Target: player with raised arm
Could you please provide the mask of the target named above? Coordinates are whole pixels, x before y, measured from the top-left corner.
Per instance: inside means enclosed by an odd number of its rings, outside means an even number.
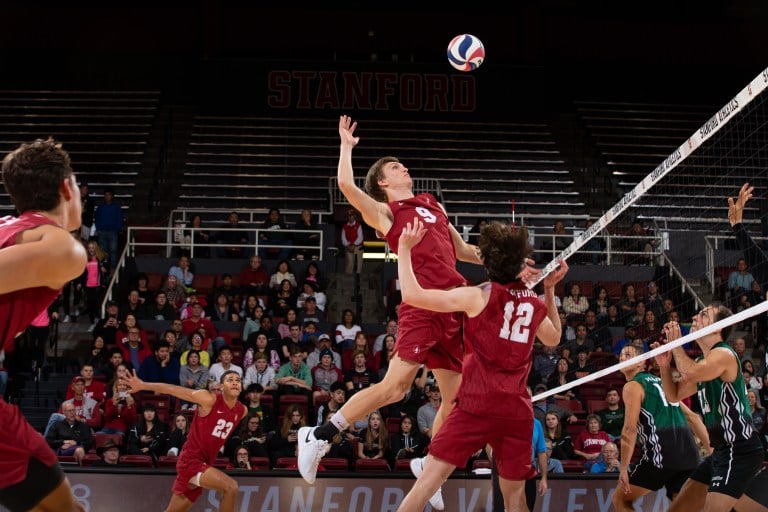
[[[6,156],[2,163],[2,177],[5,188],[19,213],[18,217],[7,216],[0,219],[0,351],[12,352],[16,337],[23,332],[40,312],[46,310],[57,297],[65,284],[81,275],[86,265],[86,254],[82,243],[71,234],[81,224],[81,204],[80,193],[68,154],[57,143],[49,139],[24,144]],[[68,482],[58,463],[57,458],[44,439],[24,418],[17,407],[6,403],[0,395],[0,504],[12,511],[72,511],[84,509],[74,498]]]
[[[204,488],[216,490],[222,494],[219,512],[234,512],[238,488],[237,482],[226,474],[213,466],[218,453],[240,422],[247,414],[247,408],[238,399],[242,389],[241,377],[237,372],[230,370],[221,375],[219,393],[202,389],[195,390],[170,384],[145,382],[138,378],[135,371],[127,378],[120,381],[129,386],[132,392],[145,391],[172,395],[186,402],[198,404],[187,439],[177,461],[177,475],[173,487],[173,494],[165,512],[185,512],[192,507]]]
[[[357,124],[344,114],[339,119],[340,153],[338,168],[338,185],[352,206],[361,213],[365,222],[386,239],[390,248],[396,250],[401,232],[414,217],[420,218],[427,227],[424,239],[414,251],[414,271],[421,285],[429,289],[450,289],[464,286],[467,280],[456,270],[456,260],[480,264],[477,248],[465,242],[449,221],[443,208],[430,193],[414,195],[412,180],[407,168],[396,157],[384,157],[376,161],[368,172],[364,191],[355,185],[351,152],[360,140],[354,134]],[[420,366],[424,365],[434,373],[443,397],[433,428],[434,433],[438,432],[443,421],[453,407],[453,400],[461,382],[462,346],[460,336],[460,315],[453,313],[434,313],[403,302],[398,317],[398,335],[394,353],[383,381],[358,392],[325,425],[318,427],[305,427],[299,432],[298,467],[303,478],[309,483],[314,483],[319,460],[329,449],[328,441],[373,410],[398,401],[409,391]],[[521,273],[527,278],[539,271],[527,266],[521,266]],[[438,493],[432,502],[434,508],[443,509],[442,500]]]
[[[400,237],[398,267],[403,299],[411,305],[443,313],[463,312],[466,350],[463,365],[463,379],[455,405],[440,431],[433,437],[423,472],[399,507],[399,512],[422,511],[427,501],[457,466],[464,466],[471,455],[487,445],[491,446],[498,469],[505,508],[509,512],[522,510],[524,481],[536,474],[532,464],[533,413],[530,395],[526,386],[532,363],[533,344],[536,338],[548,346],[557,346],[561,335],[561,326],[554,295],[555,286],[569,270],[564,261],[543,280],[545,295],[544,301],[517,278],[532,250],[525,227],[518,228],[494,221],[482,229],[479,241],[480,254],[491,281],[474,287],[461,287],[450,290],[424,289],[415,276],[413,254],[428,230],[418,216],[404,228]],[[490,410],[497,411],[489,418]]]
[[[665,486],[668,499],[673,500],[690,474],[700,463],[698,448],[691,433],[692,429],[705,446],[709,446],[709,437],[701,418],[681,402],[677,403],[667,401],[662,388],[661,379],[645,371],[646,361],[641,361],[634,365],[626,367],[621,370],[627,380],[622,392],[625,410],[624,424],[621,435],[621,449],[619,481],[612,499],[616,511],[629,512],[634,510],[634,502],[645,494]],[[621,349],[620,361],[626,361],[643,353],[642,347],[627,345]],[[641,460],[629,471],[629,465],[638,442],[641,450]]]

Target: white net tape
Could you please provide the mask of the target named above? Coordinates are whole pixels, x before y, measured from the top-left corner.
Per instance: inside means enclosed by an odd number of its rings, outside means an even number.
[[[553,395],[558,394],[585,383],[590,382],[642,361],[646,360],[685,344],[701,337],[760,314],[768,313],[768,301],[764,301],[758,304],[717,322],[697,331],[665,344],[633,358],[610,366],[568,383],[548,390],[531,398],[535,402]]]

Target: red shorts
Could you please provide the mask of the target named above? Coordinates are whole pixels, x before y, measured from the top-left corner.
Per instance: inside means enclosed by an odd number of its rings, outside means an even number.
[[[29,424],[21,413],[17,406],[9,404],[0,397],[0,476],[0,488],[6,488],[23,481],[27,478],[28,465],[31,457],[40,461],[45,467],[55,466],[58,462],[56,455],[42,436]]]
[[[457,372],[461,372],[463,348],[460,332],[463,313],[438,313],[414,307],[404,303],[400,307],[398,318],[398,332],[395,349],[401,359],[424,364],[430,369],[445,369]]]
[[[470,456],[488,444],[492,447],[500,478],[517,481],[530,479],[537,474],[532,465],[533,418],[515,419],[497,418],[472,414],[455,407],[450,414],[430,444],[429,451],[433,456],[458,467],[465,467]]]
[[[202,493],[203,487],[192,487],[190,481],[199,473],[203,473],[210,467],[208,463],[197,460],[187,460],[179,459],[176,468],[178,473],[173,485],[173,494],[185,496],[190,502],[194,503]]]

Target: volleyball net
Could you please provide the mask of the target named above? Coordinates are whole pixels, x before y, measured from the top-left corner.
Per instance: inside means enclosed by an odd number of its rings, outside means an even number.
[[[616,186],[625,192],[618,202],[606,211],[545,266],[537,281],[528,285],[531,289],[557,267],[560,260],[582,262],[591,260],[595,241],[617,254],[598,264],[621,264],[629,282],[638,266],[656,267],[652,280],[667,280],[671,287],[661,291],[675,297],[674,309],[681,313],[679,321],[684,324],[690,321],[690,314],[710,302],[723,302],[736,314],[710,327],[716,330],[734,324],[741,335],[759,337],[758,344],[768,335],[766,324],[768,272],[750,260],[746,271],[754,277],[754,286],[744,277],[744,287],[734,288],[729,280],[743,254],[737,245],[728,218],[728,197],[736,198],[743,184],[748,183],[756,188],[743,213],[743,224],[764,251],[768,246],[763,235],[768,233],[768,99],[768,69],[765,69],[719,108],[688,108],[675,105],[658,106],[654,112],[628,107],[624,125],[616,123],[595,141],[612,166]],[[631,360],[616,364],[534,397],[538,400],[602,377],[691,341],[707,333],[698,332],[662,346]],[[604,128],[610,124],[612,114],[606,111],[592,117],[593,124]],[[654,158],[659,158],[640,172],[628,162]],[[648,120],[655,115],[656,129],[646,129]],[[569,295],[568,284],[574,277],[565,276],[564,294]],[[641,303],[645,290],[635,289]],[[699,287],[699,295],[695,292],[691,280]],[[656,318],[660,325],[667,318]]]

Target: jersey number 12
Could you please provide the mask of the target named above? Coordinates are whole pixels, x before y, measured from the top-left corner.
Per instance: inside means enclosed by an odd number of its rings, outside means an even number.
[[[499,333],[499,337],[518,343],[527,343],[530,336],[530,326],[534,311],[533,305],[525,302],[516,305],[514,301],[510,301],[505,304],[504,311],[504,323]]]

